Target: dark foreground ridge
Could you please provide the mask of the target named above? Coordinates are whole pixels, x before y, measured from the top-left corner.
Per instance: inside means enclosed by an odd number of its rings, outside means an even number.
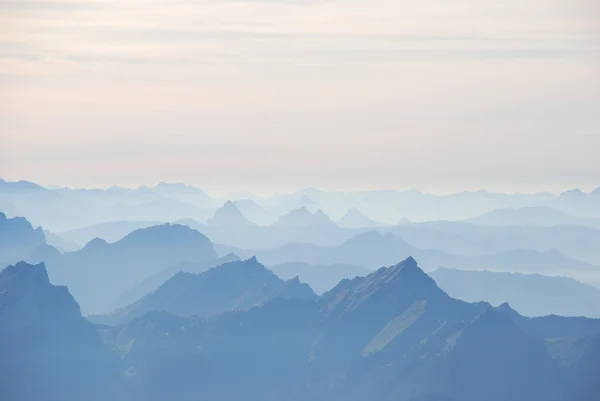
[[[0,272],[0,327],[1,375],[0,398],[20,401],[139,400],[170,400],[331,401],[504,401],[508,400],[593,401],[600,399],[600,386],[595,379],[600,360],[600,320],[556,317],[531,319],[520,316],[506,304],[496,309],[485,303],[467,303],[450,298],[410,258],[394,266],[378,270],[367,276],[343,281],[320,297],[272,297],[258,306],[208,317],[185,317],[155,310],[116,327],[95,326],[82,318],[77,305],[64,287],[51,286],[43,265],[18,264]],[[174,279],[194,286],[209,274],[220,278],[210,281],[213,293],[226,298],[236,292],[227,293],[223,288],[245,288],[264,268],[254,259],[218,267],[199,275],[178,275]],[[297,279],[284,284],[297,288]]]

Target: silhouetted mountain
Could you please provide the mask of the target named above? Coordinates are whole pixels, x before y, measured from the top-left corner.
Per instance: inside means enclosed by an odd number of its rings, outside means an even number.
[[[75,251],[81,248],[81,246],[75,242],[71,240],[63,238],[60,236],[51,232],[44,230],[44,234],[46,241],[46,243],[61,252],[70,252]]]
[[[410,244],[421,249],[433,249],[451,254],[466,256],[477,256],[519,250],[532,250],[542,252],[554,249],[570,257],[587,263],[600,265],[600,230],[588,227],[578,226],[554,226],[550,227],[532,226],[483,226],[462,222],[437,221],[439,222],[416,223],[390,228],[391,232],[398,235]]]
[[[356,265],[342,264],[320,265],[311,265],[306,263],[296,262],[289,262],[284,264],[268,266],[268,268],[280,277],[285,280],[291,279],[297,277],[302,281],[306,283],[318,294],[323,293],[331,289],[343,279],[351,279],[360,276],[365,276],[371,273],[372,270]]]
[[[241,199],[233,202],[243,215],[253,222],[259,225],[265,226],[273,223],[275,218],[273,214],[252,200],[250,199]]]
[[[239,304],[260,306],[210,317],[180,317],[154,310],[122,326],[100,329],[107,348],[99,347],[97,329],[82,319],[66,289],[49,286],[46,275],[28,274],[13,282],[14,267],[0,274],[0,345],[2,349],[0,398],[30,401],[87,400],[160,400],[193,401],[201,394],[208,399],[262,401],[365,401],[481,401],[572,401],[596,401],[600,395],[595,374],[600,360],[600,320],[558,317],[524,318],[506,305],[495,308],[484,302],[470,304],[450,298],[410,258],[390,268],[382,268],[367,276],[343,281],[318,299],[287,299],[277,296],[263,303],[260,296],[235,298]],[[218,267],[199,275],[178,274],[161,288],[168,295],[167,285],[175,287],[199,286],[183,291],[192,299],[211,295],[208,307],[227,304],[226,295],[245,294],[241,282],[263,282],[250,287],[260,292],[275,277],[254,260]],[[301,288],[297,279],[277,288],[289,294]],[[157,304],[165,305],[183,298],[166,296]],[[111,359],[108,348],[120,352],[121,362]],[[219,288],[199,283],[210,278]],[[187,299],[181,307],[190,307]]]
[[[485,271],[465,271],[441,268],[430,274],[437,284],[452,297],[470,302],[485,301],[495,305],[500,305],[507,302],[521,314],[528,316],[543,316],[551,314],[565,316],[582,316],[600,318],[600,289],[584,284],[572,279],[560,277],[548,277],[535,274],[527,275],[512,273],[496,273]]]
[[[119,400],[124,398],[116,386],[120,374],[117,355],[112,355],[102,343],[95,327],[81,316],[78,305],[65,287],[58,287],[50,285],[44,265],[31,265],[20,263],[0,271],[0,368],[0,398],[4,400],[41,401]]]
[[[385,401],[400,400],[530,401],[537,400],[568,401],[572,394],[583,394],[593,380],[575,381],[573,377],[592,377],[599,360],[592,335],[584,344],[561,343],[559,347],[527,332],[511,317],[485,303],[470,304],[452,299],[437,287],[434,281],[420,270],[412,258],[392,267],[380,269],[366,277],[346,280],[322,296],[318,302],[276,299],[257,308],[206,319],[177,317],[164,313],[153,312],[113,330],[107,340],[121,347],[124,360],[135,371],[140,400],[161,400],[168,396],[181,401],[192,400],[197,393],[213,399],[354,401],[363,400]],[[562,355],[582,362],[576,365],[563,363]],[[569,351],[583,350],[587,358],[575,357]],[[573,327],[572,320],[565,319],[562,326]],[[598,393],[586,393],[591,401]]]
[[[25,218],[17,217],[9,219],[5,214],[0,212],[0,269],[6,266],[23,260],[31,262],[36,262],[46,246],[46,242],[44,234],[41,228],[34,229],[32,225]]]
[[[181,183],[167,183],[161,182],[151,190],[164,197],[171,198],[183,202],[197,205],[203,208],[211,208],[214,202],[210,196],[204,191],[195,187]]]
[[[224,205],[215,212],[214,216],[207,221],[207,226],[236,227],[248,227],[256,225],[246,218],[235,205],[232,201],[227,201]]]
[[[339,227],[354,228],[358,228],[381,227],[386,225],[376,221],[366,216],[356,208],[351,208],[338,222]]]
[[[289,244],[277,249],[237,251],[242,257],[254,254],[268,265],[275,265],[290,262],[302,262],[310,264],[333,264],[337,263],[361,265],[370,268],[376,268],[387,265],[393,260],[403,259],[411,255],[418,257],[422,266],[429,272],[441,267],[456,268],[466,270],[484,270],[547,274],[553,275],[590,276],[599,271],[599,267],[570,258],[555,250],[541,252],[529,250],[514,250],[492,254],[469,256],[455,255],[431,249],[418,249],[408,244],[401,238],[391,233],[383,234],[377,231],[371,231],[359,235],[337,246],[325,247],[304,243]]]
[[[312,213],[307,208],[303,207],[298,209],[293,210],[282,216],[272,225],[278,227],[302,227],[328,225],[335,225],[335,223],[326,215],[320,210]]]
[[[109,315],[94,317],[94,321],[113,325],[128,322],[151,311],[163,311],[182,316],[198,315],[203,316],[215,315],[234,310],[247,309],[264,303],[277,297],[288,299],[316,299],[316,295],[307,284],[302,284],[297,278],[289,281],[283,281],[257,261],[255,257],[249,260],[232,262],[213,268],[203,273],[195,274],[179,272],[153,292],[136,302]]]
[[[110,243],[117,242],[129,234],[136,230],[164,224],[160,222],[142,221],[117,221],[113,222],[108,222],[63,232],[59,234],[62,238],[73,241],[83,246],[95,238],[100,238]]]
[[[313,200],[312,198],[305,194],[293,194],[295,195],[290,195],[279,197],[275,199],[276,205],[274,205],[273,210],[277,215],[283,215],[295,210],[299,209],[304,208],[311,212],[315,212],[320,208],[318,203]]]
[[[46,189],[39,185],[35,183],[23,180],[15,182],[6,181],[0,178],[0,192],[11,191],[19,192],[40,191],[46,191]]]
[[[531,225],[538,226],[585,226],[589,227],[600,228],[600,219],[570,216],[565,213],[546,207],[529,207],[517,209],[504,209],[496,210],[468,220],[470,222],[475,224],[493,226]]]
[[[205,261],[197,262],[184,261],[173,265],[160,271],[128,289],[118,298],[113,306],[114,309],[122,308],[135,302],[154,291],[176,274],[180,272],[195,274],[200,274],[212,268],[228,263],[240,260],[237,255],[231,253],[217,259],[210,259]]]
[[[117,242],[110,244],[100,239],[93,240],[79,251],[64,254],[59,261],[49,266],[49,272],[53,282],[67,285],[74,296],[78,299],[85,314],[106,312],[123,292],[134,285],[172,265],[185,261],[198,262],[217,259],[211,241],[201,233],[184,226],[166,224],[137,230]]]
[[[255,253],[259,259],[269,265],[275,265],[290,262],[302,262],[315,265],[332,264],[343,264],[360,265],[372,268],[376,268],[386,265],[391,265],[390,260],[401,260],[416,252],[416,249],[409,245],[400,238],[391,234],[382,234],[375,231],[371,231],[356,236],[337,246],[327,247],[320,247],[313,244],[289,244],[273,250],[255,250],[250,252]]]

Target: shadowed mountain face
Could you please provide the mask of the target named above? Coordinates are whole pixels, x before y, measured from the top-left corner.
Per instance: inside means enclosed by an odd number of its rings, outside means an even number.
[[[0,268],[3,268],[10,264],[16,263],[20,261],[38,262],[44,259],[44,257],[55,257],[59,253],[54,249],[47,245],[43,230],[40,228],[34,229],[32,225],[23,217],[7,218],[5,214],[0,212]]]
[[[398,265],[380,269],[366,277],[343,281],[320,298],[318,302],[276,299],[261,307],[208,319],[185,319],[162,313],[151,313],[109,333],[109,341],[133,345],[125,350],[124,359],[135,369],[137,381],[148,385],[137,388],[145,400],[159,400],[169,394],[179,400],[192,400],[196,391],[217,399],[287,400],[453,400],[528,401],[536,399],[567,401],[573,392],[585,392],[587,383],[574,383],[570,378],[576,374],[560,360],[572,348],[567,344],[552,352],[543,338],[556,334],[554,327],[568,328],[578,335],[590,334],[577,320],[561,318],[560,322],[549,323],[522,318],[512,310],[494,309],[486,303],[470,304],[452,299],[438,288],[433,280],[423,273],[411,258]],[[577,374],[590,375],[589,360],[578,363]],[[600,332],[600,322],[587,319],[593,331]],[[173,354],[185,356],[185,364],[174,364]]]
[[[109,315],[96,317],[94,321],[105,324],[113,325],[125,323],[152,311],[164,311],[175,315],[186,316],[198,315],[203,316],[217,315],[228,311],[246,309],[263,304],[274,298],[315,300],[317,297],[307,284],[302,284],[297,278],[289,281],[283,281],[253,258],[245,261],[237,261],[224,264],[200,274],[193,274],[180,272],[175,275],[155,291],[138,301]]]
[[[563,316],[583,316],[595,318],[600,318],[600,289],[579,282],[572,279],[560,277],[550,277],[538,275],[527,275],[512,273],[497,273],[485,271],[464,271],[452,269],[439,269],[430,274],[435,280],[438,285],[452,296],[469,302],[484,301],[497,305],[507,302],[520,313],[527,316],[543,316],[553,314]]]
[[[193,401],[200,394],[207,399],[265,401],[289,400],[350,401],[481,401],[529,401],[533,400],[570,401],[575,394],[582,401],[596,401],[600,393],[594,377],[600,359],[600,320],[551,317],[536,319],[524,318],[506,306],[494,308],[485,303],[467,303],[450,298],[410,258],[397,265],[380,269],[367,276],[343,281],[316,300],[278,296],[258,307],[207,318],[174,316],[165,312],[151,312],[122,326],[100,329],[106,346],[100,348],[96,330],[79,315],[76,305],[66,290],[50,286],[42,268],[29,278],[27,265],[14,267],[0,274],[0,328],[4,337],[0,346],[11,352],[23,341],[30,341],[27,346],[46,347],[46,336],[59,341],[52,333],[62,333],[61,341],[81,345],[77,353],[95,367],[74,372],[70,367],[72,353],[59,353],[66,358],[55,364],[77,379],[68,383],[76,389],[84,388],[89,377],[104,388],[89,394],[74,393],[81,399],[107,399]],[[173,278],[173,284],[194,286],[214,273],[219,278],[211,281],[211,287],[190,291],[191,295],[211,293],[210,306],[227,295],[232,299],[230,290],[240,288],[243,282],[253,283],[258,271],[267,276],[254,259],[219,267],[198,276],[181,274]],[[11,357],[0,362],[13,379],[12,388],[18,388],[22,372],[15,368],[22,357]],[[121,364],[99,361],[95,354],[108,355],[106,349],[119,349]],[[25,369],[40,369],[48,359],[30,359],[20,365]],[[28,327],[43,327],[35,337],[23,336]],[[59,399],[27,395],[17,398],[24,401]],[[45,379],[44,372],[30,371],[32,381]],[[50,343],[52,349],[63,350],[60,343]],[[0,396],[6,398],[9,394],[2,386]],[[106,397],[106,390],[113,390],[117,393]],[[105,376],[94,376],[99,369]],[[15,274],[23,279],[13,281]]]
[[[113,309],[119,309],[129,305],[139,300],[154,291],[179,272],[185,273],[198,274],[202,273],[212,268],[231,262],[239,261],[241,259],[236,255],[232,253],[217,259],[210,259],[199,262],[191,262],[187,261],[175,264],[169,267],[164,269],[140,282],[123,292],[116,301]]]
[[[0,271],[0,368],[0,398],[7,400],[40,401],[119,400],[124,398],[118,388],[119,370],[118,358],[102,343],[96,328],[81,316],[78,305],[65,287],[58,287],[50,285],[44,265],[31,265],[20,263]]]
[[[85,314],[103,312],[107,312],[125,290],[168,267],[181,262],[198,262],[217,259],[212,243],[201,233],[184,226],[165,224],[135,231],[116,243],[111,244],[98,239],[92,241],[79,251],[65,254],[56,262],[49,265],[49,273],[53,282],[66,285],[79,301]]]

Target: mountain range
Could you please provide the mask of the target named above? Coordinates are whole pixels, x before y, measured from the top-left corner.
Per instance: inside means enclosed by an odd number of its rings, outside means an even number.
[[[412,190],[406,191],[388,190],[343,192],[339,191],[324,191],[312,188],[307,188],[291,194],[275,195],[269,197],[245,196],[238,200],[251,201],[259,208],[266,210],[266,216],[258,210],[256,216],[262,216],[257,223],[264,225],[274,221],[275,217],[303,207],[312,212],[319,210],[339,220],[348,209],[356,208],[376,221],[393,224],[404,218],[414,221],[465,220],[499,209],[517,209],[530,207],[551,209],[571,216],[600,218],[598,190],[585,193],[579,190],[567,191],[561,194],[542,193],[528,194],[505,194],[482,191],[460,192],[448,195],[434,195]],[[223,203],[222,198],[211,197],[203,190],[189,185],[161,183],[153,187],[143,186],[135,189],[112,187],[107,189],[47,188],[28,181],[8,182],[3,180],[0,186],[0,203],[11,216],[22,215],[35,224],[53,232],[60,232],[111,221],[173,221],[188,218],[204,222],[211,216],[218,205]],[[250,205],[244,212],[251,209],[260,210]]]
[[[76,303],[65,288],[51,286],[43,267],[22,264],[0,271],[0,330],[2,354],[1,398],[29,401],[97,399],[157,401],[167,399],[185,401],[198,399],[244,400],[393,401],[438,400],[475,401],[532,401],[596,401],[600,395],[600,386],[595,379],[600,356],[600,320],[558,317],[524,318],[506,304],[495,308],[484,302],[468,303],[450,298],[410,258],[391,267],[379,269],[367,276],[343,281],[317,299],[286,299],[278,297],[253,308],[207,317],[181,317],[158,311],[150,312],[121,326],[94,326],[81,317]],[[196,282],[197,276],[180,275],[178,280]],[[237,275],[219,283],[226,288]]]
[[[248,309],[252,307],[262,305],[275,298],[315,300],[317,296],[307,284],[301,284],[297,277],[287,281],[282,280],[258,262],[255,257],[249,260],[229,262],[199,274],[180,272],[176,274],[157,289],[133,304],[107,315],[94,317],[93,321],[99,323],[113,325],[126,323],[151,311],[162,311],[181,316],[208,316],[221,314],[228,311]]]
[[[528,226],[578,226],[600,228],[600,219],[587,217],[575,217],[560,211],[546,207],[525,207],[527,208],[507,209],[498,209],[467,220],[472,223],[487,226],[519,226],[523,225]]]
[[[175,264],[188,261],[199,262],[218,259],[212,243],[206,236],[185,226],[167,224],[136,230],[114,244],[100,239],[93,240],[80,250],[63,254],[52,260],[47,260],[49,274],[53,283],[67,285],[79,302],[85,314],[107,312],[114,306],[117,299],[125,291],[149,277]]]
[[[361,211],[356,208],[351,208],[338,222],[339,227],[352,228],[364,228],[381,227],[387,225],[376,221],[364,215]]]
[[[527,316],[559,315],[564,316],[582,316],[600,318],[600,289],[579,282],[570,278],[560,277],[549,277],[536,274],[502,273],[483,271],[467,271],[441,268],[429,274],[437,284],[452,297],[470,302],[485,301],[493,305],[500,305],[507,302],[520,313]]]
[[[599,267],[570,258],[555,250],[541,252],[527,249],[516,249],[504,252],[471,256],[455,255],[433,249],[419,249],[409,244],[402,238],[391,233],[384,234],[377,231],[369,231],[358,235],[336,246],[323,247],[308,243],[291,243],[275,249],[251,250],[231,249],[241,256],[255,255],[267,265],[276,265],[291,262],[301,262],[316,265],[335,264],[339,263],[364,266],[373,269],[391,264],[395,260],[400,260],[412,255],[419,258],[425,270],[432,271],[440,267],[457,268],[471,270],[482,270],[524,272],[557,275],[562,274],[574,277],[593,277],[600,271]]]

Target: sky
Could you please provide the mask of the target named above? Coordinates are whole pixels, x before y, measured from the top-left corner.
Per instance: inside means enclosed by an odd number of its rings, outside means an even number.
[[[25,179],[45,184],[87,187],[151,185],[160,181],[183,182],[214,190],[280,191],[309,186],[331,189],[415,188],[435,192],[484,188],[508,191],[560,190],[575,187],[594,189],[600,182],[600,5],[590,0],[420,0],[349,0],[61,1],[0,1],[0,177],[11,180]]]

